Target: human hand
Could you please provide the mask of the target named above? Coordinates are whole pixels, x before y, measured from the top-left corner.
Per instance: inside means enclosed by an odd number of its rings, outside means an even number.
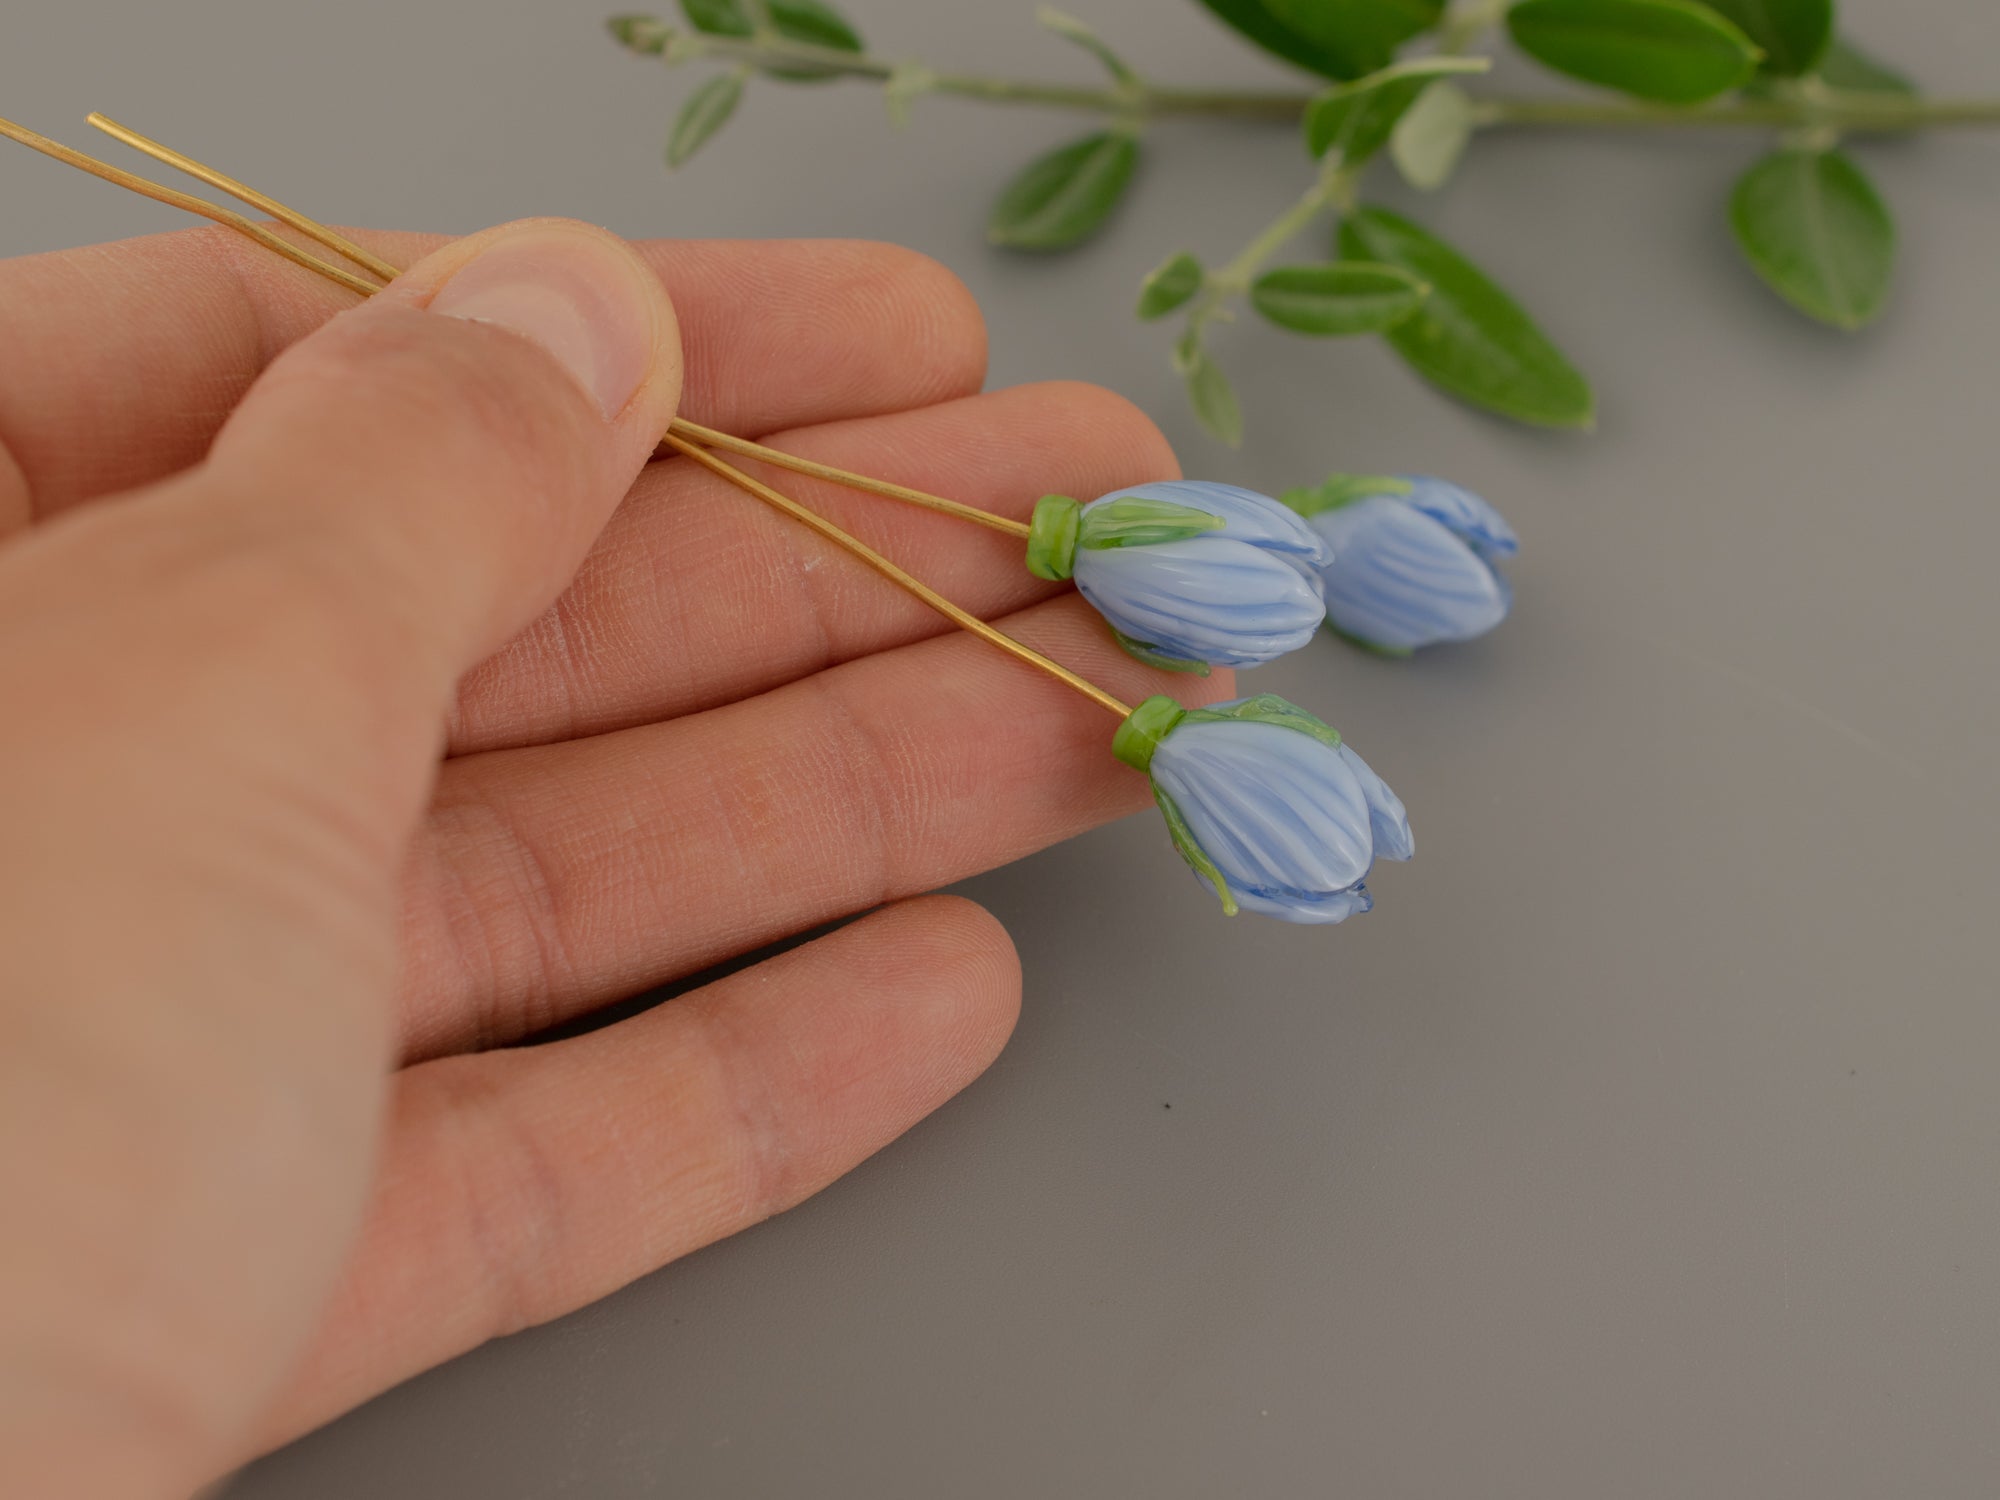
[[[457,241],[381,234],[371,246],[414,269],[365,306],[209,230],[0,264],[0,891],[0,1204],[0,1491],[38,1497],[172,1495],[482,1340],[554,1317],[815,1192],[962,1087],[998,1052],[1017,1012],[1020,976],[1004,932],[969,902],[920,894],[1138,808],[1147,784],[1111,758],[1103,712],[943,622],[847,557],[686,462],[646,463],[678,401],[696,419],[1022,517],[1051,488],[1086,495],[1176,472],[1162,438],[1132,407],[1095,388],[1055,384],[980,395],[984,333],[964,289],[929,261],[886,247],[836,243],[619,243],[576,225],[536,221]],[[1136,702],[1166,681],[1123,656],[1079,601],[1029,577],[1001,538],[787,476],[782,484],[973,609]],[[834,918],[881,907],[838,931],[597,1032],[526,1047],[551,1026]]]

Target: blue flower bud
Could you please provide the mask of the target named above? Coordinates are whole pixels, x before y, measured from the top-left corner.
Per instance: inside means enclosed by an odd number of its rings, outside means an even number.
[[[1049,496],[1037,507],[1028,564],[1040,577],[1073,577],[1083,597],[1107,619],[1129,652],[1158,666],[1205,671],[1207,664],[1250,667],[1306,645],[1326,613],[1318,569],[1329,560],[1324,544],[1308,525],[1271,498],[1235,486],[1172,480],[1115,491],[1081,508],[1065,497]]]
[[[1322,722],[1280,698],[1265,695],[1189,712],[1165,696],[1148,699],[1122,724],[1113,748],[1121,758],[1147,772],[1177,849],[1232,915],[1240,909],[1299,923],[1336,923],[1373,906],[1363,882],[1376,858],[1407,859],[1414,848],[1404,807],[1377,775]]]
[[[1391,654],[1407,654],[1420,646],[1481,636],[1504,619],[1512,603],[1511,589],[1492,563],[1517,552],[1518,540],[1504,519],[1483,499],[1447,481],[1425,477],[1334,476],[1326,485],[1284,496],[1332,549],[1333,559],[1321,570],[1329,624],[1355,642]]]

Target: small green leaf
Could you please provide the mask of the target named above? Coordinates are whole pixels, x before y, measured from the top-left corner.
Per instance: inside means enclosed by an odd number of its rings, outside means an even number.
[[[1078,244],[1102,228],[1126,190],[1139,159],[1137,140],[1124,131],[1105,131],[1087,136],[1041,157],[1024,169],[1002,192],[989,218],[988,237],[993,243],[1028,250],[1060,250]]]
[[[1122,84],[1137,85],[1139,80],[1131,68],[1086,23],[1050,5],[1045,4],[1038,7],[1036,17],[1039,24],[1090,52],[1097,58],[1114,80]]]
[[[738,106],[743,92],[743,76],[734,71],[715,75],[707,80],[687,98],[672,129],[666,151],[666,159],[669,167],[679,167],[727,122]]]
[[[1406,497],[1415,490],[1411,480],[1393,476],[1335,473],[1319,485],[1288,490],[1278,497],[1280,502],[1305,519],[1369,498],[1380,497]]]
[[[1156,646],[1128,636],[1114,628],[1113,634],[1119,647],[1135,659],[1155,669],[1204,677],[1210,676],[1211,669],[1208,663],[1168,654]]]
[[[708,34],[741,37],[752,36],[754,28],[750,15],[738,0],[680,0],[681,8],[689,24],[697,30]]]
[[[1434,82],[1397,123],[1390,140],[1390,154],[1399,172],[1410,185],[1426,192],[1441,188],[1452,176],[1472,137],[1476,109],[1471,95],[1447,79]]]
[[[673,31],[653,15],[629,14],[614,17],[607,21],[607,30],[620,45],[634,52],[647,55],[657,55],[663,52]]]
[[[1331,79],[1355,79],[1389,65],[1399,45],[1439,22],[1447,0],[1201,0],[1207,9],[1259,46],[1290,62]]]
[[[1399,46],[1439,23],[1446,9],[1446,0],[1262,0],[1267,11],[1281,25],[1331,54],[1344,71],[1338,76],[1357,78],[1390,65]]]
[[[1243,421],[1240,404],[1228,380],[1203,348],[1191,336],[1182,340],[1175,353],[1175,366],[1183,375],[1191,407],[1209,434],[1231,447],[1240,447],[1243,436]]]
[[[835,9],[821,0],[766,0],[772,24],[780,34],[789,40],[857,54],[865,49],[860,33]]]
[[[936,75],[923,64],[905,61],[893,65],[889,78],[884,82],[884,104],[891,124],[900,130],[909,123],[912,101],[934,90]]]
[[[1150,272],[1143,283],[1136,316],[1142,320],[1154,320],[1184,305],[1200,290],[1205,278],[1204,266],[1192,255],[1182,251],[1174,255]]]
[[[857,54],[864,49],[861,37],[839,12],[820,0],[764,0],[773,30],[787,40]],[[706,34],[745,38],[755,35],[754,19],[741,0],[679,0],[690,25]],[[834,76],[824,68],[803,66],[766,69],[771,76],[797,81],[811,81]]]
[[[1817,74],[1829,87],[1848,92],[1888,94],[1908,97],[1917,95],[1918,89],[1910,79],[1879,61],[1855,44],[1837,36],[1820,63]]]
[[[1172,502],[1127,494],[1083,508],[1077,545],[1090,550],[1107,550],[1185,540],[1226,527],[1226,520],[1209,512]]]
[[[1415,314],[1384,337],[1421,376],[1474,404],[1530,424],[1560,427],[1588,427],[1594,419],[1594,402],[1588,382],[1544,335],[1518,303],[1455,250],[1412,222],[1379,208],[1365,208],[1346,218],[1338,236],[1343,257],[1395,264],[1430,285],[1431,294]]]
[[[1752,168],[1738,183],[1731,202],[1731,223],[1738,243],[1755,270],[1782,296],[1810,316],[1844,330],[1858,330],[1878,315],[1886,298],[1895,259],[1896,233],[1890,213],[1861,169],[1843,152],[1794,149],[1771,154]]]
[[[1706,7],[1688,0],[1524,0],[1508,12],[1507,25],[1516,44],[1545,65],[1581,80],[1659,102],[1691,105],[1737,88],[1751,77],[1761,53],[1741,30]]]
[[[1737,26],[1764,54],[1763,72],[1792,78],[1813,71],[1825,55],[1833,36],[1834,0],[1703,0],[1709,8]]]
[[[1398,122],[1436,78],[1450,74],[1484,73],[1492,66],[1488,58],[1430,57],[1397,64],[1350,84],[1335,85],[1316,97],[1306,112],[1304,125],[1307,148],[1316,159],[1337,151],[1341,162],[1352,167],[1365,162],[1387,143]]]
[[[1336,262],[1278,268],[1261,275],[1249,290],[1250,304],[1268,320],[1292,331],[1315,336],[1341,336],[1386,332],[1414,314],[1429,293],[1426,284],[1409,272],[1395,266],[1365,262]]]

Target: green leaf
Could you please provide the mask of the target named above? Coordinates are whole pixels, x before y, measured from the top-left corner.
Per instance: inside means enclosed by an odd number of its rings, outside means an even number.
[[[1790,149],[1771,154],[1752,168],[1738,183],[1731,202],[1731,224],[1739,245],[1757,273],[1788,301],[1813,318],[1850,332],[1878,316],[1886,298],[1895,259],[1896,233],[1890,213],[1861,169],[1843,152]]]
[[[1143,283],[1136,312],[1139,319],[1149,321],[1161,317],[1187,303],[1201,288],[1206,274],[1202,264],[1191,254],[1183,252],[1174,255],[1150,272]]]
[[[1489,58],[1430,57],[1393,65],[1351,84],[1336,85],[1319,94],[1309,106],[1303,121],[1308,152],[1317,159],[1336,151],[1344,165],[1357,166],[1370,158],[1386,144],[1398,122],[1436,78],[1449,74],[1482,73],[1491,67]]]
[[[1045,4],[1038,7],[1036,17],[1039,24],[1092,53],[1117,83],[1137,86],[1140,81],[1128,64],[1084,22],[1050,5]]]
[[[772,24],[780,34],[789,40],[857,54],[865,49],[862,37],[840,13],[822,0],[766,0]]]
[[[1419,190],[1430,191],[1440,188],[1451,178],[1469,143],[1474,128],[1475,106],[1471,95],[1448,80],[1439,80],[1426,89],[1397,123],[1390,142],[1391,157],[1404,179]]]
[[[1112,633],[1119,647],[1135,659],[1155,669],[1204,677],[1210,676],[1211,669],[1208,663],[1168,654],[1156,646],[1128,636],[1114,628]]]
[[[738,106],[743,92],[743,76],[733,71],[712,76],[689,96],[677,117],[666,148],[666,161],[671,168],[680,166],[726,123]]]
[[[1446,0],[1201,0],[1208,10],[1265,50],[1322,76],[1341,80],[1358,78],[1390,64],[1399,45],[1439,22]]]
[[[1335,473],[1319,485],[1287,490],[1278,497],[1280,502],[1305,519],[1369,498],[1380,497],[1406,497],[1414,491],[1414,485],[1410,480],[1395,476]]]
[[[1737,26],[1764,53],[1763,72],[1792,78],[1813,71],[1825,55],[1833,36],[1834,0],[1703,0],[1709,8]]]
[[[848,52],[863,51],[863,40],[841,14],[821,0],[764,0],[772,28],[786,40]],[[679,0],[690,26],[707,34],[746,38],[755,34],[753,17],[741,0]],[[824,68],[804,66],[766,69],[769,75],[794,81],[810,81],[834,76]]]
[[[738,0],[680,0],[681,8],[689,24],[697,30],[707,34],[746,37],[753,35],[754,27],[750,15]]]
[[[1068,248],[1090,237],[1104,225],[1128,186],[1140,156],[1135,138],[1120,130],[1092,134],[1049,153],[1029,165],[1003,190],[989,218],[988,237],[994,243],[1020,249],[1045,251]]]
[[[637,53],[656,56],[663,52],[672,31],[655,17],[644,14],[627,14],[613,17],[606,22],[607,29],[619,44]]]
[[[1412,222],[1379,208],[1365,208],[1346,218],[1338,240],[1344,258],[1373,260],[1398,266],[1429,284],[1432,293],[1414,315],[1384,337],[1421,376],[1465,400],[1523,422],[1554,427],[1588,427],[1594,419],[1594,401],[1588,382],[1544,335],[1518,303],[1455,250]]]
[[[1908,97],[1917,95],[1918,89],[1910,79],[1877,60],[1861,48],[1845,39],[1837,36],[1820,63],[1817,74],[1829,87],[1850,92],[1888,94]]]
[[[1277,21],[1259,0],[1200,0],[1208,10],[1244,36],[1269,52],[1304,69],[1328,78],[1356,77],[1333,50],[1321,47]]]
[[[1331,53],[1344,70],[1339,76],[1357,78],[1386,67],[1393,61],[1397,47],[1439,23],[1446,8],[1446,0],[1264,0],[1265,8],[1282,26]]]
[[[1340,336],[1385,332],[1413,316],[1430,291],[1427,285],[1409,272],[1395,266],[1365,262],[1336,262],[1278,268],[1261,275],[1249,290],[1250,303],[1266,319],[1291,331],[1318,336]]]
[[[1240,404],[1226,377],[1191,333],[1176,349],[1175,366],[1183,375],[1191,407],[1209,434],[1231,447],[1240,447],[1243,436],[1243,421]]]
[[[1127,494],[1083,508],[1077,545],[1089,550],[1109,550],[1185,540],[1227,527],[1226,518],[1178,503]]]
[[[1761,53],[1743,32],[1705,6],[1686,0],[1524,0],[1508,12],[1507,25],[1516,44],[1545,65],[1584,81],[1660,102],[1691,105],[1737,88],[1751,77]]]

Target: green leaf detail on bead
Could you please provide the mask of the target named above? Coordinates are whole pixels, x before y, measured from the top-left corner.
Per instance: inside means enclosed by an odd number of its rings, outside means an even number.
[[[1335,473],[1320,485],[1296,488],[1286,491],[1277,498],[1305,520],[1369,497],[1404,497],[1413,492],[1414,486],[1409,480],[1393,476]]]
[[[1205,662],[1168,654],[1152,644],[1138,640],[1114,629],[1113,634],[1120,648],[1135,659],[1155,669],[1204,677],[1210,676],[1211,666]]]
[[[1219,869],[1194,840],[1183,816],[1172,798],[1155,783],[1153,789],[1156,801],[1161,810],[1174,846],[1186,863],[1208,882],[1220,901],[1225,915],[1234,917],[1239,914],[1240,908]]]
[[[1090,505],[1082,514],[1078,545],[1091,551],[1150,545],[1185,540],[1226,527],[1226,519],[1188,506],[1160,500],[1128,495]]]
[[[1330,748],[1337,748],[1342,741],[1338,732],[1312,714],[1283,698],[1272,694],[1262,694],[1247,699],[1227,709],[1195,709],[1185,713],[1185,722],[1254,722],[1271,724],[1306,734]]]
[[[1388,659],[1401,660],[1413,657],[1415,653],[1414,648],[1389,646],[1346,632],[1328,621],[1326,627],[1329,633],[1357,649]]]

